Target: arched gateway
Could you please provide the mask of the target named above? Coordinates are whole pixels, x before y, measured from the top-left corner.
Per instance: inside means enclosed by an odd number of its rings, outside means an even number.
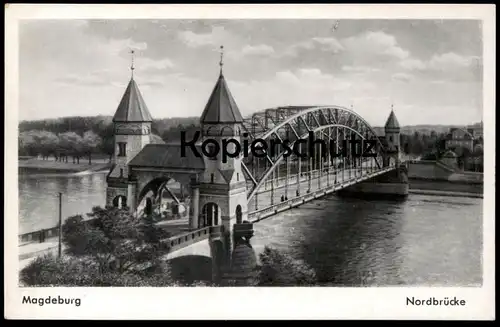
[[[131,79],[113,118],[115,139],[115,149],[112,168],[107,177],[107,205],[116,205],[115,199],[119,198],[133,213],[150,215],[154,212],[160,212],[162,195],[166,182],[173,179],[182,186],[186,196],[174,196],[178,190],[169,190],[177,205],[181,202],[189,215],[189,230],[218,227],[223,234],[217,241],[231,243],[232,237],[228,237],[235,222],[246,220],[247,210],[247,191],[245,177],[241,164],[242,157],[224,158],[220,155],[213,157],[204,156],[198,142],[210,139],[213,147],[222,148],[222,139],[234,138],[239,141],[243,125],[243,118],[235,101],[230,92],[222,71],[222,65],[219,77],[200,118],[200,131],[196,145],[189,139],[185,140],[188,144],[182,149],[180,144],[165,144],[150,135],[152,117],[133,77]],[[231,250],[230,244],[224,244],[224,249]]]

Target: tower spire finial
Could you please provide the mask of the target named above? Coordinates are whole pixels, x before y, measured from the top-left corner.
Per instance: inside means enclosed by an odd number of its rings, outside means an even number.
[[[224,62],[223,64],[223,59],[224,51],[223,53],[224,48],[222,44],[220,47],[220,63],[219,61],[220,69],[220,74],[222,75],[223,66]]]
[[[135,51],[133,49],[130,51],[131,55],[131,65],[130,69],[131,69],[132,78],[133,78],[135,66],[134,68],[134,55]]]
[[[391,104],[391,112],[392,112],[394,108],[394,104],[392,102]]]

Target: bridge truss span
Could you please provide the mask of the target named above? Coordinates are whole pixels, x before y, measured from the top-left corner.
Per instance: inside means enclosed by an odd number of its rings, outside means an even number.
[[[249,155],[243,159],[243,169],[247,178],[247,197],[250,212],[259,210],[261,204],[267,207],[273,206],[277,195],[277,202],[284,202],[290,198],[299,197],[303,193],[308,193],[346,182],[354,178],[367,177],[375,172],[385,170],[384,159],[385,148],[374,130],[361,116],[351,109],[335,106],[291,106],[268,109],[256,113],[244,120],[244,129],[251,141],[259,140],[266,144],[263,150]],[[257,198],[263,193],[266,200]],[[282,145],[287,142],[288,148]]]

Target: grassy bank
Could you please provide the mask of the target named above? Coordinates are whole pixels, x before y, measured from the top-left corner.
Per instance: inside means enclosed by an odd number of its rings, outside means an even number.
[[[41,160],[34,158],[36,159],[20,160],[18,161],[18,165],[19,173],[74,173],[88,171],[99,171],[106,170],[110,168],[111,164],[104,160],[100,160],[92,163],[89,166],[88,161],[81,160],[79,164],[71,162],[58,162],[51,160]]]

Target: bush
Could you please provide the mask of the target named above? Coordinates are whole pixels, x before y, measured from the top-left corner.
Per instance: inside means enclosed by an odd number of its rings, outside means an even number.
[[[313,269],[304,263],[294,259],[288,254],[266,246],[263,253],[261,253],[259,257],[261,262],[257,279],[257,286],[309,286],[316,285],[317,283],[316,275]]]
[[[52,255],[45,255],[36,258],[20,272],[20,279],[21,283],[27,286],[81,286],[100,287],[111,286],[134,287],[154,287],[177,286],[171,279],[168,267],[164,267],[161,270],[157,268],[153,274],[142,271],[122,273],[112,270],[101,271],[98,265],[92,261],[84,258],[64,257],[60,259],[56,258]]]
[[[62,240],[66,248],[64,258],[57,259],[50,255],[38,257],[20,272],[20,277],[22,282],[27,285],[34,286],[38,285],[79,286],[167,286],[172,284],[168,267],[163,264],[163,257],[170,251],[169,244],[163,241],[169,234],[157,226],[151,220],[135,217],[126,210],[114,208],[103,209],[96,206],[88,216],[94,219],[85,221],[82,216],[74,216],[67,219],[62,227]]]

